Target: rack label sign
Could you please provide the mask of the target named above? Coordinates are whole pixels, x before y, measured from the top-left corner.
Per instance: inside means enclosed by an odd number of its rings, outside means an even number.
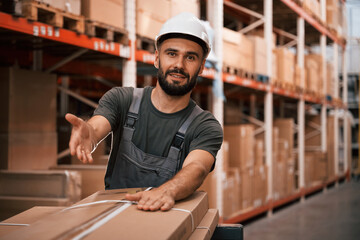
[[[56,37],[60,37],[60,33],[59,29],[55,29],[54,31],[54,28],[50,26],[39,26],[35,25],[34,27],[33,25],[33,35],[35,36],[39,36]]]

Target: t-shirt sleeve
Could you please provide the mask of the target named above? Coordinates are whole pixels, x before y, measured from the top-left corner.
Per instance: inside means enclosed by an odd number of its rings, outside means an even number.
[[[112,131],[116,130],[120,123],[124,119],[132,100],[132,96],[133,88],[129,87],[115,87],[110,90],[104,94],[102,98],[100,99],[98,107],[95,110],[93,116],[100,115],[106,118],[109,122],[111,126]]]
[[[217,153],[221,146],[223,141],[223,131],[221,126],[219,122],[213,117],[211,113],[206,112],[204,116],[199,116],[201,123],[196,127],[194,139],[191,141],[190,148],[190,152],[193,150],[199,149],[207,151],[211,154],[216,158]]]

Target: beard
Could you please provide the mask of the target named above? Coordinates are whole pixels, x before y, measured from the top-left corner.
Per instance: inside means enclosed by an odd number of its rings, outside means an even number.
[[[185,73],[183,69],[178,69],[176,68],[167,70],[164,75],[160,62],[159,63],[159,68],[157,76],[158,77],[158,81],[160,86],[167,95],[174,96],[183,96],[190,92],[195,86],[197,82],[197,79],[200,69],[190,78],[189,74]],[[181,74],[187,78],[187,80],[186,84],[182,85],[178,85],[175,83],[168,82],[166,79],[169,74],[170,74],[173,73]]]

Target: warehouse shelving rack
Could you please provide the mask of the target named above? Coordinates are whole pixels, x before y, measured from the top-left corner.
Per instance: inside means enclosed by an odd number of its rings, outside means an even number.
[[[297,102],[298,110],[298,147],[300,167],[299,190],[292,195],[276,201],[272,201],[272,175],[268,174],[268,203],[258,208],[243,212],[232,218],[223,221],[229,223],[240,222],[267,211],[271,216],[272,209],[297,199],[302,199],[309,194],[336,182],[348,175],[348,171],[341,175],[336,167],[336,177],[325,183],[320,184],[310,189],[304,188],[304,140],[305,102],[322,105],[322,151],[326,152],[326,112],[328,107],[334,108],[336,113],[339,108],[347,108],[347,90],[343,87],[343,101],[339,101],[339,92],[337,91],[334,101],[329,101],[306,94],[294,92],[276,87],[271,84],[262,83],[212,69],[205,69],[202,76],[209,79],[221,79],[220,88],[225,83],[244,88],[259,91],[264,94],[264,106],[265,119],[264,123],[265,135],[266,162],[271,173],[271,165],[272,133],[268,129],[272,129],[273,111],[273,95],[292,99]],[[58,28],[42,23],[34,21],[29,21],[21,17],[15,17],[9,14],[0,12],[0,28],[21,33],[39,38],[73,46],[76,52],[59,60],[54,65],[47,68],[46,72],[53,72],[73,60],[88,52],[105,54],[123,60],[121,72],[123,86],[136,86],[137,63],[154,64],[154,54],[141,49],[136,49],[136,32],[135,28],[136,14],[135,1],[126,0],[125,9],[125,26],[128,33],[129,44],[116,43],[74,32],[66,29]],[[338,51],[339,46],[344,49],[346,43],[344,39],[339,36],[309,14],[298,4],[302,1],[286,0],[279,0],[297,14],[297,41],[298,60],[300,67],[304,67],[305,29],[305,21],[316,29],[321,35],[321,52],[325,57],[326,37],[334,41],[334,66],[338,66]],[[222,35],[224,6],[232,8],[237,11],[235,1],[224,0],[207,0],[207,18],[215,30],[215,53],[219,58],[220,70],[222,61]],[[273,29],[272,18],[273,0],[263,0],[264,8],[264,14],[258,24],[264,24],[265,41],[270,45]],[[213,95],[213,112],[216,118],[223,124],[223,98]],[[73,92],[65,88],[59,87],[59,90],[95,107],[95,103],[89,102],[79,94]],[[218,176],[217,192],[221,193],[217,197],[220,214],[222,213],[222,197],[221,180]],[[222,150],[219,150],[216,171],[221,177],[222,169]],[[271,48],[269,48],[267,71],[271,80]],[[343,85],[347,86],[346,64],[343,60]],[[321,0],[322,16],[324,20],[325,1]],[[105,67],[96,65],[99,72]],[[335,79],[338,79],[338,72],[334,71]],[[342,51],[342,58],[345,59],[345,51]],[[339,133],[335,130],[335,140]],[[338,157],[334,163],[338,165]],[[345,160],[345,170],[348,167]]]

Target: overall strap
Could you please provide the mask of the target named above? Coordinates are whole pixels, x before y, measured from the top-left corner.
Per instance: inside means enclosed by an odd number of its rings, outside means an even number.
[[[140,105],[142,98],[144,90],[143,88],[134,88],[133,94],[133,98],[128,112],[126,121],[125,126],[132,128],[134,127],[135,123],[138,118],[138,116]]]
[[[176,134],[174,139],[172,145],[173,146],[178,149],[181,150],[183,146],[185,135],[186,132],[188,128],[193,121],[199,114],[203,112],[203,110],[197,105],[196,105],[189,116],[181,126],[177,133]]]

